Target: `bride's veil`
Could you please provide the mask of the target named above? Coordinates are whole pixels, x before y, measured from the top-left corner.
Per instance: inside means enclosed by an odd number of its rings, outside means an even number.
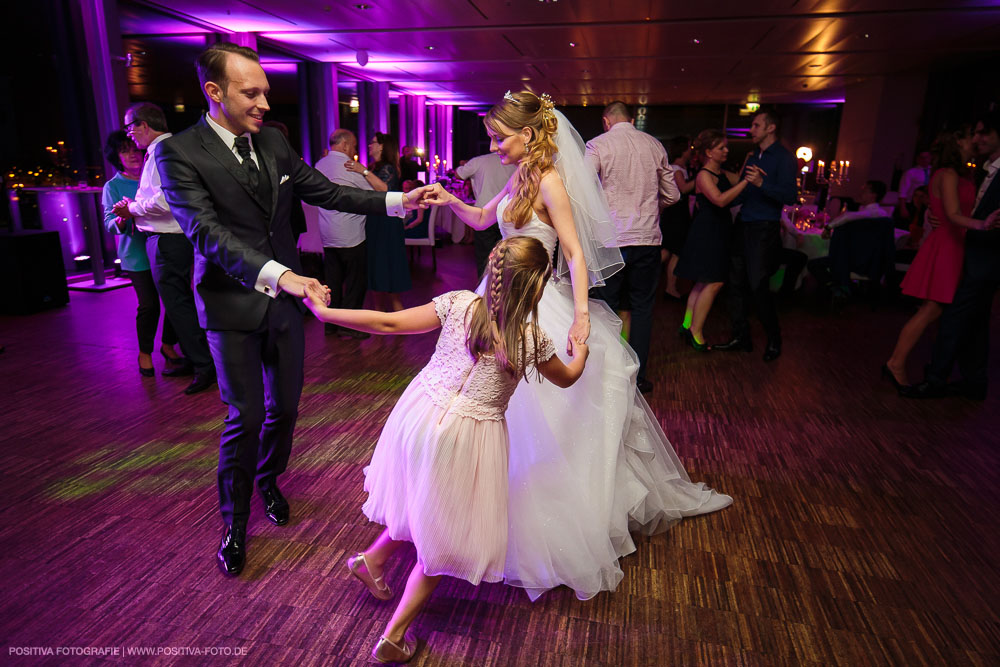
[[[559,110],[553,110],[559,125],[553,139],[558,152],[554,159],[555,167],[562,180],[571,202],[571,208],[576,229],[586,262],[590,287],[605,285],[606,279],[624,267],[622,255],[617,245],[617,229],[611,218],[608,204],[596,171],[585,161],[585,145],[579,134],[565,116]],[[563,253],[559,253],[556,276],[562,279],[570,272]]]

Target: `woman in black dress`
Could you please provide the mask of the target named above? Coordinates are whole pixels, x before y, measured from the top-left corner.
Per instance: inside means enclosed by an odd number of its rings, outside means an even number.
[[[748,169],[743,179],[722,169],[728,155],[727,139],[722,131],[706,130],[700,133],[694,143],[695,156],[703,165],[695,177],[695,186],[697,210],[675,271],[676,276],[696,282],[688,297],[684,321],[680,329],[681,334],[697,351],[707,351],[709,347],[704,340],[703,327],[714,300],[729,274],[729,241],[731,234],[732,217],[729,208],[749,182],[756,183],[762,176],[756,168]]]
[[[368,287],[374,294],[376,309],[398,311],[404,309],[399,294],[412,288],[405,246],[404,222],[402,218],[374,215],[368,215],[365,226],[368,257]],[[372,166],[368,169],[353,161],[347,162],[347,168],[363,175],[375,191],[400,191],[399,151],[397,139],[391,135],[377,132],[368,144],[369,161]]]
[[[679,136],[670,141],[668,151],[675,182],[681,194],[680,200],[674,204],[663,209],[660,214],[660,227],[662,235],[661,254],[661,263],[666,267],[666,276],[665,297],[680,300],[683,296],[678,289],[674,272],[692,222],[689,197],[694,188],[694,181],[690,176],[689,168],[692,152],[690,140],[687,136]]]

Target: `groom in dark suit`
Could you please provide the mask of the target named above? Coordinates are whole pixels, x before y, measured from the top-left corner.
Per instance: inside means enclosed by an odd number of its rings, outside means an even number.
[[[423,191],[381,193],[338,186],[304,163],[277,129],[261,127],[268,108],[268,81],[254,50],[220,42],[200,54],[195,65],[210,111],[198,124],[160,144],[158,156],[164,194],[177,220],[195,248],[196,302],[200,324],[206,331],[218,375],[221,396],[229,409],[221,439],[218,472],[220,507],[225,526],[216,561],[225,575],[239,575],[246,560],[246,529],[254,480],[262,494],[267,518],[278,526],[289,522],[289,506],[277,485],[277,477],[286,470],[303,382],[304,340],[302,298],[311,294],[329,302],[329,290],[316,280],[302,276],[291,220],[294,197],[316,206],[369,215],[403,215],[404,208],[414,208]]]
[[[985,166],[987,174],[979,189],[972,218],[988,221],[987,230],[969,230],[966,234],[962,276],[952,301],[943,311],[931,358],[924,382],[900,389],[900,395],[909,398],[939,398],[952,393],[976,400],[984,400],[986,396],[989,346],[989,325],[994,295],[1000,285],[1000,231],[991,215],[1000,208],[1000,113],[995,112],[976,123],[975,139],[981,153],[987,155]],[[946,383],[957,360],[962,378],[961,382],[951,385]]]

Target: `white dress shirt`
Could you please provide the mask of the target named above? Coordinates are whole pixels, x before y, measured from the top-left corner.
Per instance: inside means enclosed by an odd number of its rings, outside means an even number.
[[[888,217],[892,214],[886,210],[880,207],[878,203],[874,203],[861,206],[858,211],[848,212],[842,214],[826,225],[826,227],[832,229],[855,220],[876,218],[883,217]]]
[[[318,212],[319,231],[324,247],[343,248],[354,248],[366,240],[365,232],[366,215],[333,211],[320,208]],[[326,176],[332,183],[367,190],[373,189],[365,177],[346,168],[345,163],[352,158],[343,153],[332,150],[315,164],[315,168]]]
[[[498,155],[494,153],[490,153],[472,158],[464,165],[458,166],[455,170],[456,175],[463,180],[471,180],[475,199],[475,206],[482,208],[501,192],[516,169],[516,165],[504,165]]]
[[[270,260],[262,268],[255,282],[255,289],[273,298],[277,296],[279,292],[278,281],[283,273],[291,270],[275,260]],[[243,161],[235,147],[235,140],[237,136],[214,120],[211,116],[206,114],[207,123],[217,134],[226,146],[227,145],[242,165]],[[387,215],[397,217],[405,217],[405,210],[402,203],[403,192],[386,192],[386,200]],[[260,170],[260,162],[257,156],[251,134],[247,132],[242,135],[250,139],[251,158]],[[271,186],[279,187],[280,183]]]
[[[147,157],[141,173],[139,186],[134,199],[128,206],[129,212],[134,216],[136,229],[149,233],[160,233],[179,234],[184,232],[171,212],[162,191],[160,175],[157,166],[156,145],[173,135],[169,133],[164,133],[154,139],[146,149]]]
[[[982,183],[977,193],[975,203],[973,210],[978,207],[985,193],[990,186],[1000,168],[1000,156],[983,166],[986,169],[988,174]]]
[[[915,166],[906,171],[901,178],[899,188],[899,198],[904,201],[909,201],[914,191],[917,187],[928,185],[929,181],[930,167],[926,167]]]

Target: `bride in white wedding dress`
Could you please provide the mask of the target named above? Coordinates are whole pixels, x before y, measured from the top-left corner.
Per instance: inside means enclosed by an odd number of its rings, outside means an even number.
[[[566,348],[558,345],[560,358],[568,359],[568,335],[587,338],[591,353],[584,374],[570,390],[559,389],[548,383],[522,381],[511,400],[507,413],[510,442],[509,467],[509,528],[505,583],[525,588],[532,599],[561,584],[572,588],[580,599],[589,599],[602,590],[613,590],[624,577],[617,559],[636,550],[629,531],[658,533],[680,518],[719,510],[731,504],[732,499],[690,479],[635,383],[639,361],[620,335],[621,322],[603,301],[588,299],[588,290],[623,266],[619,250],[609,246],[615,233],[597,175],[584,161],[584,144],[575,130],[546,96],[508,92],[484,119],[492,147],[504,163],[519,166],[503,190],[483,208],[469,206],[437,185],[424,199],[430,205],[447,205],[469,226],[482,230],[498,221],[503,236],[526,235],[539,239],[552,254],[559,247],[558,267],[539,304],[539,325],[553,335],[568,331]]]

